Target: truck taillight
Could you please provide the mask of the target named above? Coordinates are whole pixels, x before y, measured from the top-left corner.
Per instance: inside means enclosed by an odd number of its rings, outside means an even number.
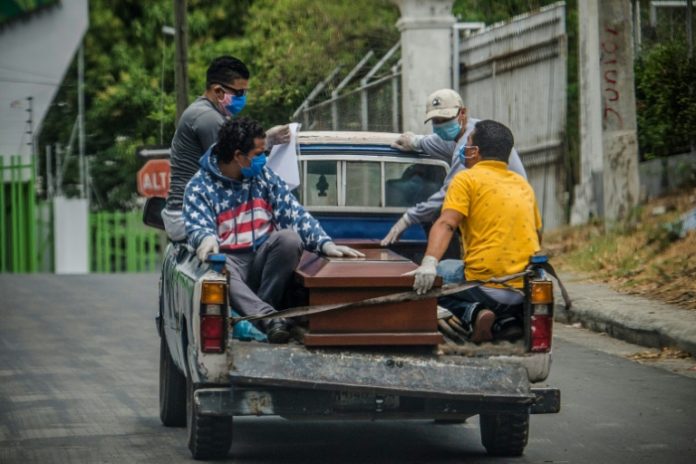
[[[225,303],[226,289],[226,284],[222,282],[203,282],[202,286],[201,295],[201,303],[206,304],[215,304],[220,305]]]
[[[530,296],[532,304],[548,304],[553,303],[553,289],[551,281],[531,281],[531,294]]]
[[[225,321],[223,316],[219,315],[202,315],[200,323],[201,343],[201,348],[203,352],[210,353],[219,353],[223,351],[224,347],[225,329],[224,325]]]
[[[225,328],[226,320],[226,300],[227,288],[225,283],[221,282],[203,282],[201,290],[200,336],[201,342],[201,350],[205,353],[220,353],[224,351],[224,345],[226,334]]]
[[[531,314],[531,344],[530,348],[532,352],[547,352],[551,350],[553,321],[553,289],[551,281],[531,281],[530,286]]]

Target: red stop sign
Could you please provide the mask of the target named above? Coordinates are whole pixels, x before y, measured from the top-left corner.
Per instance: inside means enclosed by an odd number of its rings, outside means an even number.
[[[154,159],[149,161],[137,172],[137,190],[142,196],[149,197],[167,197],[170,183],[170,164],[168,159]]]

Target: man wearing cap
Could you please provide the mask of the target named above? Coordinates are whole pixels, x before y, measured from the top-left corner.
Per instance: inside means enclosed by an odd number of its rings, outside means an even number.
[[[402,133],[392,146],[403,151],[423,151],[428,155],[450,160],[450,169],[440,190],[430,196],[427,200],[409,208],[395,224],[381,242],[382,247],[396,242],[404,231],[413,224],[433,223],[440,213],[448,186],[456,174],[465,168],[464,162],[460,158],[459,153],[463,151],[468,137],[479,120],[468,117],[466,108],[459,94],[451,89],[441,89],[432,93],[428,98],[426,108],[426,118],[425,122],[432,121],[433,135],[417,135],[411,132]],[[508,164],[509,169],[527,178],[526,173],[516,150],[512,148]]]

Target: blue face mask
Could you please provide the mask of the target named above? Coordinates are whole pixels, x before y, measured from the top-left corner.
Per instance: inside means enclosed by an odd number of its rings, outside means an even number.
[[[458,156],[462,164],[466,164],[466,159],[470,159],[474,157],[474,155],[468,156],[467,157],[466,150],[468,148],[477,147],[472,145],[473,146],[467,145],[465,144],[460,147],[458,151]]]
[[[449,141],[455,140],[461,129],[461,126],[456,118],[441,124],[433,124],[433,132],[437,135],[444,140]]]
[[[239,97],[233,95],[230,102],[224,107],[231,115],[235,115],[242,111],[246,103],[246,95]]]
[[[246,178],[253,178],[259,176],[262,172],[267,160],[266,154],[262,154],[254,157],[251,161],[251,165],[248,167],[242,167],[241,170],[242,176]]]

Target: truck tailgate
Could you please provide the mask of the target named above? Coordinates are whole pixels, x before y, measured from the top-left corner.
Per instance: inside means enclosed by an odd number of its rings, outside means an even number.
[[[230,382],[237,386],[264,386],[338,391],[373,392],[428,398],[437,398],[476,401],[483,400],[531,404],[536,396],[530,390],[527,374],[524,367],[487,358],[476,358],[428,353],[399,353],[330,349],[309,349],[299,345],[271,345],[262,343],[233,341],[229,343],[230,363]]]

